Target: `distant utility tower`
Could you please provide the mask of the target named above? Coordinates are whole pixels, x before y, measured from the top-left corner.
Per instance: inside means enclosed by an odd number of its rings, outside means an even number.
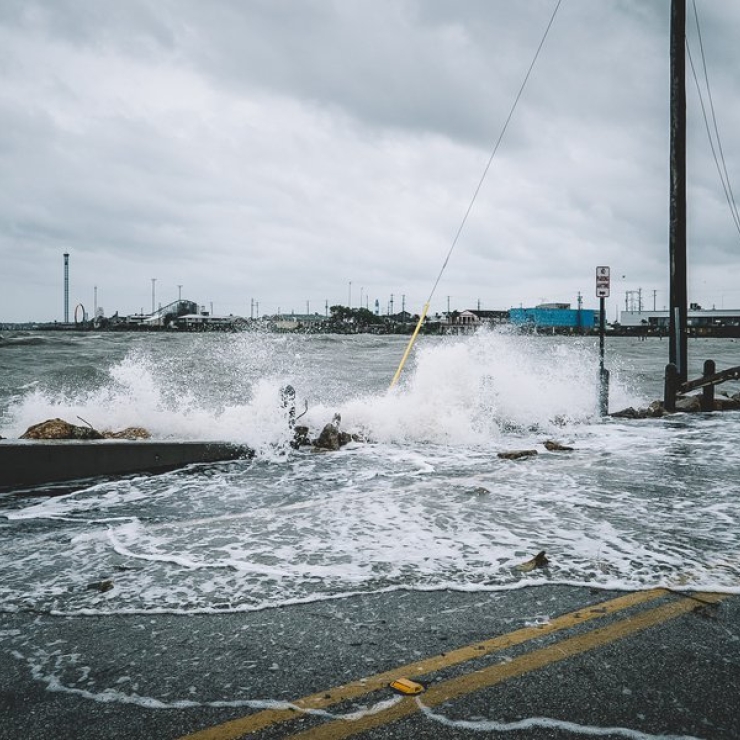
[[[64,323],[69,323],[69,254],[64,252]]]

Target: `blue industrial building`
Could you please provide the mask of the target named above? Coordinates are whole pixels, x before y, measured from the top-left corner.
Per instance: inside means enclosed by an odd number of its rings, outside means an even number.
[[[570,304],[543,304],[532,308],[512,308],[509,312],[509,317],[512,325],[540,329],[548,329],[577,332],[579,331],[588,332],[599,326],[599,311],[591,309],[572,309]]]

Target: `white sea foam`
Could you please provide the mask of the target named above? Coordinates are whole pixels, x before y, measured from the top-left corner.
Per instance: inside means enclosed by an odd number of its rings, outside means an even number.
[[[164,354],[156,343],[133,349],[110,366],[107,381],[91,389],[57,391],[34,386],[13,412],[24,416],[39,401],[62,404],[100,427],[143,423],[161,436],[193,435],[244,440],[259,452],[257,460],[189,468],[164,475],[105,482],[60,497],[13,505],[4,512],[9,536],[0,540],[0,608],[11,610],[27,606],[62,613],[243,611],[394,589],[496,590],[557,583],[632,590],[660,586],[740,591],[737,520],[740,516],[740,489],[736,478],[738,422],[730,415],[630,422],[598,419],[595,343],[481,332],[473,337],[422,342],[398,387],[389,391],[388,380],[402,342],[373,338],[223,337],[178,345],[178,353]],[[299,413],[306,399],[310,408],[302,420],[316,431],[338,411],[343,428],[364,433],[372,443],[351,445],[338,453],[319,455],[290,449],[287,416],[279,391],[289,381],[297,389]],[[625,382],[626,372],[617,365],[612,380],[613,405],[641,405],[646,392]],[[550,567],[523,574],[515,566],[541,550],[547,550]],[[538,457],[517,462],[497,459],[496,451],[536,448]],[[552,436],[576,448],[572,453],[549,453],[541,443]],[[101,593],[87,585],[110,579],[114,588]]]
[[[57,416],[78,424],[80,417],[102,431],[142,425],[157,438],[220,439],[247,443],[264,456],[273,458],[276,450],[284,452],[289,440],[280,389],[290,382],[298,392],[298,413],[306,401],[310,408],[303,420],[318,430],[339,410],[348,430],[362,430],[376,439],[393,443],[401,441],[468,444],[495,439],[512,428],[547,427],[567,421],[582,422],[594,418],[597,408],[597,359],[592,342],[573,340],[564,343],[484,331],[470,338],[420,343],[398,389],[387,390],[396,358],[388,354],[383,365],[369,364],[370,372],[335,362],[324,368],[307,359],[310,339],[303,337],[274,338],[254,333],[184,345],[175,356],[162,354],[162,348],[152,344],[148,352],[139,345],[105,370],[103,380],[59,387],[36,383],[12,403],[0,424],[0,432],[12,438],[37,421]],[[612,380],[612,404],[619,407],[637,399],[616,373]],[[361,358],[366,346],[354,347]]]
[[[340,720],[352,722],[388,710],[400,702],[402,697],[394,696],[370,704],[360,705],[354,710],[345,712],[333,712],[321,709],[309,708],[283,700],[264,698],[218,699],[205,700],[194,698],[167,700],[141,694],[131,688],[127,692],[123,687],[131,683],[130,676],[121,676],[113,682],[113,686],[100,688],[91,676],[92,667],[81,664],[79,654],[65,654],[61,650],[49,651],[53,644],[49,643],[43,648],[35,648],[32,653],[24,653],[18,650],[11,650],[10,655],[27,665],[33,679],[43,684],[51,692],[69,694],[98,703],[132,705],[152,710],[185,709],[199,707],[226,708],[246,708],[258,710],[269,710],[286,711],[320,717],[330,720]],[[190,694],[197,694],[197,688],[191,687]]]
[[[567,732],[574,736],[601,737],[609,736],[623,737],[632,740],[700,740],[694,736],[680,735],[653,734],[623,727],[603,727],[587,725],[545,717],[531,717],[516,721],[508,722],[481,719],[471,720],[454,720],[440,713],[434,712],[417,697],[417,703],[427,719],[448,727],[483,733],[501,733],[541,729]]]

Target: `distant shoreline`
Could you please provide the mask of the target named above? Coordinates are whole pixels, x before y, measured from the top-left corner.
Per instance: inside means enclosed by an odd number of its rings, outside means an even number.
[[[329,335],[370,334],[381,336],[411,335],[415,327],[411,324],[380,326],[375,325],[362,328],[348,326],[280,328],[271,327],[268,322],[253,322],[249,325],[236,327],[200,328],[196,330],[173,329],[159,326],[123,325],[100,327],[87,325],[57,322],[40,324],[32,323],[0,323],[0,332],[18,332],[139,333],[184,334],[264,332],[278,334]],[[528,327],[503,324],[527,336],[544,336],[599,337],[598,329],[579,329],[555,327]],[[641,327],[623,327],[610,325],[606,331],[606,337],[628,337],[644,339],[668,339],[667,331]],[[740,327],[689,327],[688,334],[689,338],[740,338]],[[479,328],[464,330],[454,327],[436,325],[421,328],[421,334],[447,336],[472,335]]]

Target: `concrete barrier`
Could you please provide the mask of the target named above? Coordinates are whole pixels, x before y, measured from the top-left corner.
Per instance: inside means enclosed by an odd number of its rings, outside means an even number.
[[[252,457],[253,452],[245,446],[222,442],[184,441],[150,441],[95,440],[91,441],[67,440],[30,441],[14,440],[0,440],[0,490],[12,488],[33,486],[82,478],[122,475],[149,472],[162,472],[194,463],[206,463]]]

